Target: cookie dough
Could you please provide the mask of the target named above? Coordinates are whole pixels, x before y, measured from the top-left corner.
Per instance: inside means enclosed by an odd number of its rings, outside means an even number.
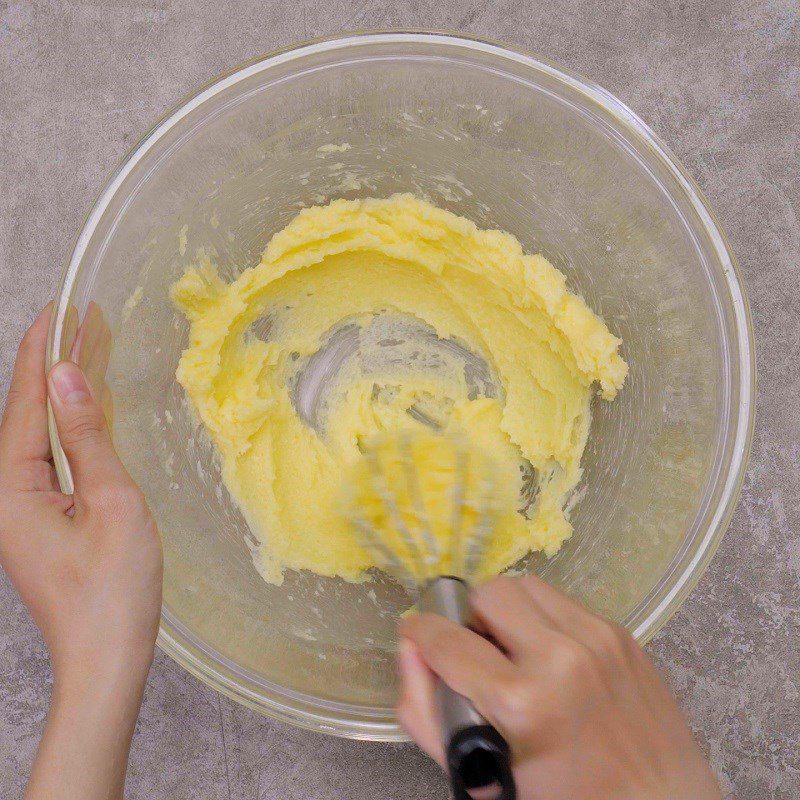
[[[341,482],[367,438],[383,431],[420,428],[459,432],[491,457],[508,497],[525,497],[524,481],[534,475],[536,489],[522,513],[509,508],[480,564],[483,578],[500,572],[532,550],[554,555],[572,531],[563,506],[581,477],[580,461],[590,429],[590,399],[595,383],[606,400],[613,400],[625,379],[628,367],[618,352],[620,342],[580,298],[567,290],[565,277],[540,255],[525,254],[515,236],[498,230],[480,230],[474,223],[405,193],[384,199],[342,200],[304,210],[270,240],[259,264],[227,284],[207,260],[188,269],[172,288],[172,302],[190,321],[190,340],[175,374],[219,451],[225,483],[261,544],[255,561],[265,580],[279,583],[286,569],[303,570],[358,581],[375,564],[340,511]],[[345,358],[310,412],[297,400],[314,358],[346,336],[356,337],[360,351]],[[426,340],[430,347],[408,345],[403,334],[415,327],[418,341]],[[382,360],[372,357],[380,350],[390,355]]]

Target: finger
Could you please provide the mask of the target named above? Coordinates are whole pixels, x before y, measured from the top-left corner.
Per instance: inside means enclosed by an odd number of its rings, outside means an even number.
[[[540,577],[533,575],[526,575],[520,579],[520,585],[532,599],[542,610],[563,631],[567,633],[574,633],[582,629],[589,623],[597,619],[592,613],[562,592],[549,584]]]
[[[95,398],[83,373],[77,365],[68,361],[62,361],[55,365],[48,378],[48,389],[61,445],[67,457],[72,473],[76,498],[106,486],[128,486],[132,481],[115,452],[101,404]]]
[[[400,642],[398,665],[401,684],[397,712],[401,725],[422,750],[444,767],[445,759],[436,694],[436,678],[421,658],[416,647],[410,640],[403,638]]]
[[[103,383],[100,392],[100,403],[109,428],[113,429],[114,411],[113,397],[106,383]]]
[[[538,605],[544,609],[557,623],[560,630],[566,635],[578,642],[605,661],[610,659],[613,663],[619,657],[632,657],[639,649],[632,637],[623,627],[590,611],[574,600],[536,576],[530,575],[521,580],[522,585]]]
[[[401,634],[413,642],[420,656],[430,669],[442,678],[452,689],[468,698],[485,717],[492,719],[497,703],[498,687],[507,686],[515,681],[518,669],[497,648],[473,631],[436,614],[421,614],[409,617],[401,623]]]
[[[101,396],[105,387],[105,377],[109,361],[112,342],[111,333],[103,315],[102,310],[97,303],[89,302],[83,320],[79,327],[70,355],[70,360],[78,364],[84,373],[93,393],[97,397]]]
[[[47,394],[45,376],[45,351],[52,304],[48,304],[39,315],[23,337],[17,355],[0,430],[0,470],[8,473],[3,477],[13,479],[18,467],[26,462],[47,460],[50,455],[50,448],[47,421]],[[16,486],[21,489],[29,487]]]
[[[553,619],[538,605],[519,579],[499,577],[473,590],[470,600],[472,611],[482,629],[492,636],[515,662],[527,655],[539,653],[549,647],[553,637],[559,630]]]

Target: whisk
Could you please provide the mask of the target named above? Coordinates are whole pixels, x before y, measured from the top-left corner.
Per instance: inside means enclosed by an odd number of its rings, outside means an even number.
[[[371,551],[379,567],[390,574],[416,595],[418,610],[438,614],[466,627],[470,625],[469,586],[478,574],[481,555],[492,534],[502,501],[489,460],[463,437],[408,431],[378,436],[363,447],[363,455],[348,485],[346,508],[364,546]],[[437,694],[451,786],[456,800],[467,800],[478,795],[493,800],[513,800],[516,796],[508,745],[499,732],[478,713],[470,701],[439,680]]]

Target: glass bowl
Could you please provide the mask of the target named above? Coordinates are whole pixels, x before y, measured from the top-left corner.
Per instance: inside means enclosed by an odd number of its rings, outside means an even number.
[[[213,449],[187,407],[173,376],[188,330],[168,299],[168,288],[200,252],[211,256],[227,280],[257,262],[268,240],[302,208],[338,197],[384,196],[410,191],[483,226],[511,231],[529,252],[544,253],[621,339],[631,375],[615,403],[595,402],[592,434],[584,458],[585,473],[571,511],[576,532],[554,559],[532,556],[523,565],[629,629],[644,642],[672,615],[707,566],[733,511],[743,476],[753,424],[754,365],[751,323],[733,255],[712,213],[694,183],[648,128],[622,103],[602,89],[540,60],[484,41],[440,34],[394,32],[358,35],[309,43],[259,59],[211,83],[170,112],[132,151],[104,189],[82,229],[63,277],[50,335],[49,362],[70,356],[84,365],[113,410],[114,437],[121,456],[150,501],[163,537],[165,553],[164,605],[159,643],[168,654],[209,685],[264,714],[316,730],[357,738],[391,740],[404,738],[393,715],[396,599],[387,581],[354,584],[293,572],[280,587],[265,584],[252,565],[249,530],[222,485]],[[65,491],[72,487],[69,470],[51,424],[56,466]]]

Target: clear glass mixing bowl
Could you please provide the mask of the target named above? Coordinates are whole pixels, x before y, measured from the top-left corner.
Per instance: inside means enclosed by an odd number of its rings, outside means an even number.
[[[201,250],[211,255],[227,278],[256,263],[264,246],[301,208],[339,197],[385,196],[407,190],[483,225],[515,233],[529,252],[543,252],[623,340],[631,376],[615,403],[595,402],[592,436],[584,458],[585,474],[572,513],[576,533],[555,558],[530,557],[525,565],[646,640],[667,620],[702,574],[729,520],[743,476],[753,420],[753,347],[747,306],[730,248],[696,186],[644,124],[608,92],[539,60],[486,42],[445,35],[387,32],[319,41],[269,55],[213,82],[169,114],[134,149],[104,189],[80,234],[62,282],[50,338],[50,363],[72,354],[100,384],[106,365],[116,444],[131,473],[143,488],[160,525],[165,547],[164,608],[159,644],[177,661],[216,689],[268,715],[328,733],[373,739],[402,739],[394,717],[393,634],[397,601],[387,583],[354,584],[291,573],[281,587],[266,585],[252,565],[246,525],[222,486],[213,450],[185,406],[173,375],[188,329],[168,300],[168,288]],[[51,425],[57,468],[64,487],[70,489],[69,471]]]

